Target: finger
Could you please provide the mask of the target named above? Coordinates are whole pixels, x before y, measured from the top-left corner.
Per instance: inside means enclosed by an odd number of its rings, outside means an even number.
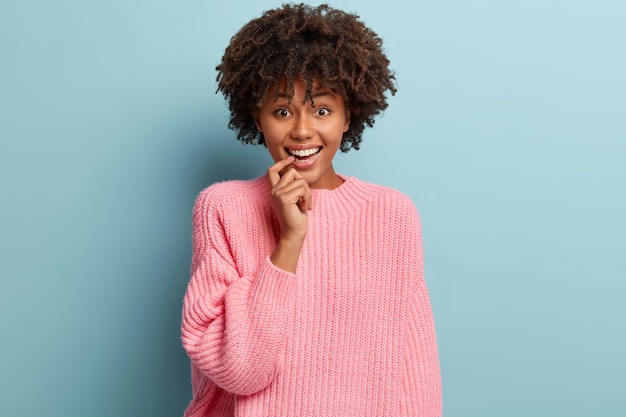
[[[302,211],[312,210],[312,193],[310,189],[309,185],[305,178],[296,170],[292,168],[281,177],[281,179],[275,188],[283,187],[287,187],[288,184],[290,189],[298,187],[303,187],[303,192],[300,196],[298,204]]]
[[[295,156],[290,156],[287,158],[279,161],[269,167],[267,172],[270,183],[272,187],[276,186],[281,178],[280,172],[289,165],[295,160]]]
[[[300,183],[300,179],[303,188],[304,194],[301,196],[299,204],[303,211],[312,210],[312,193],[309,185],[306,180],[299,172],[292,168],[294,172],[294,180],[291,182],[296,182]]]
[[[280,196],[290,197],[287,201],[292,204],[295,203],[300,207],[302,211],[312,210],[312,192],[305,178],[297,173],[296,175],[300,178],[294,178],[292,173],[286,173],[281,179],[277,186],[273,188],[273,194],[280,199]]]
[[[301,202],[301,208],[305,211],[312,210],[312,193],[310,189],[307,184],[305,195],[302,197]]]
[[[288,166],[279,173],[280,177],[279,181],[273,186],[273,189],[278,189],[286,186],[292,182],[301,179],[305,178],[296,170],[292,167]]]
[[[285,209],[292,205],[298,206],[299,211],[304,213],[312,208],[311,201],[311,195],[310,190],[304,179],[291,182],[288,186],[276,190],[272,197]]]
[[[295,204],[300,202],[304,198],[305,198],[310,191],[305,179],[304,178],[294,179],[284,178],[291,175],[287,175],[282,177],[277,185],[272,190],[272,195],[285,204]]]

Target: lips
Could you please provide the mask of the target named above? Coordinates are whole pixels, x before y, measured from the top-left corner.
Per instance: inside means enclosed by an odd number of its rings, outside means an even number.
[[[320,154],[323,147],[319,146],[307,147],[293,147],[285,148],[285,151],[290,155],[295,156],[295,160],[293,163],[293,167],[299,170],[305,170],[310,168],[314,166]]]
[[[313,156],[320,152],[323,147],[310,147],[306,148],[285,148],[286,152],[290,155],[295,156],[299,160],[304,160]]]

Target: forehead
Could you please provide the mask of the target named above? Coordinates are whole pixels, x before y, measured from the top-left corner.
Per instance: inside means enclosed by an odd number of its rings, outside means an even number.
[[[330,85],[316,78],[314,78],[308,81],[302,77],[296,77],[291,79],[286,76],[282,76],[277,82],[271,83],[263,96],[261,101],[257,103],[257,107],[262,107],[265,103],[274,102],[280,99],[286,99],[290,102],[294,97],[298,96],[298,100],[309,101],[313,104],[314,100],[322,97],[333,98],[338,100],[345,101],[343,95]]]
[[[322,96],[330,96],[340,99],[344,96],[336,88],[321,81],[314,79],[308,82],[301,78],[297,78],[290,80],[283,76],[278,82],[272,84],[267,91],[264,97],[264,101],[269,98],[288,98],[290,99],[297,95],[303,95],[305,100],[307,99],[313,99]]]
[[[285,93],[292,94],[295,89],[308,90],[313,91],[324,90],[328,90],[332,91],[332,88],[328,87],[322,82],[317,79],[315,79],[308,81],[302,78],[298,77],[290,80],[286,77],[282,77],[278,83],[274,83],[270,89],[277,91],[282,94]]]

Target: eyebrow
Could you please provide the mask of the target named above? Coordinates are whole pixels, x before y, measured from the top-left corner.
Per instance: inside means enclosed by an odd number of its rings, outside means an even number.
[[[332,94],[331,91],[323,91],[313,94],[311,94],[310,98],[314,99]],[[277,98],[293,99],[293,96],[283,92],[279,92],[277,96]]]

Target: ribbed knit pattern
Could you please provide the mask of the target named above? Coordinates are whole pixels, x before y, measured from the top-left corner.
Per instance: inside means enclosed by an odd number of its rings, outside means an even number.
[[[271,204],[267,177],[249,181],[232,181],[215,184],[203,191],[197,199],[193,214],[193,255],[190,281],[184,300],[182,330],[183,344],[191,359],[193,398],[185,413],[185,417],[441,417],[441,386],[434,327],[427,288],[424,282],[419,218],[409,197],[395,190],[344,177],[345,183],[333,190],[313,190],[313,210],[308,212],[308,230],[295,275],[279,269],[268,260],[279,238],[279,225]]]

